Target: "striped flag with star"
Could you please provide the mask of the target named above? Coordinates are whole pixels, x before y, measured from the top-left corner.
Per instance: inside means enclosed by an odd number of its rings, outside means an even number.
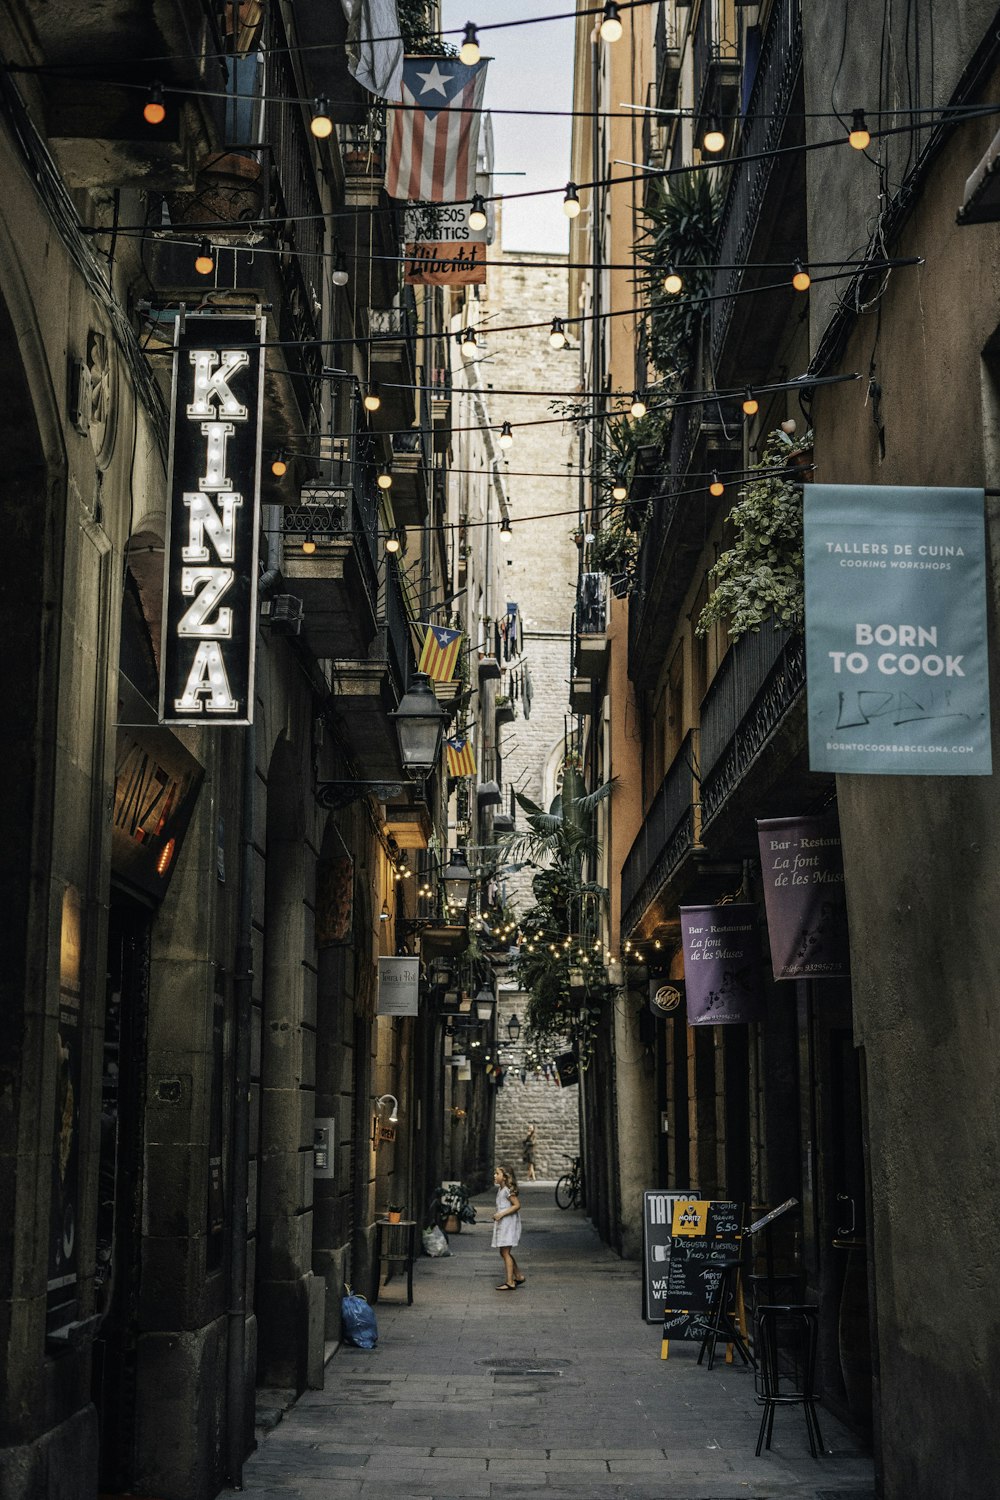
[[[477,772],[475,757],[471,741],[467,738],[456,737],[445,741],[447,754],[448,776],[458,778],[475,776]]]
[[[476,189],[476,175],[482,105],[488,58],[470,67],[447,56],[408,56],[404,60],[400,107],[390,110],[385,187],[390,196],[413,201],[452,202],[471,199]]]
[[[453,678],[463,637],[460,631],[427,624],[418,662],[418,671],[427,674],[434,682],[449,683]]]

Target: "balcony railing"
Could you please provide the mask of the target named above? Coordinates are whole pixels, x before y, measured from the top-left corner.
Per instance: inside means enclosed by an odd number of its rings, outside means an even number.
[[[739,65],[739,50],[734,11],[721,0],[702,0],[693,38],[693,73],[697,115],[716,110],[726,113],[726,101],[719,92],[721,77],[734,77]]]
[[[713,291],[716,299],[711,305],[711,348],[713,363],[719,360],[734,311],[733,295],[741,285],[767,187],[780,159],[770,154],[779,144],[801,67],[802,49],[801,0],[775,0],[762,42],[756,71],[744,113],[739,155],[732,164],[727,192],[720,219],[718,261],[725,269],[717,272]]]
[[[698,731],[692,729],[684,739],[644,819],[642,826],[622,867],[621,886],[622,930],[624,935],[633,932],[653,899],[675,872],[686,854],[698,845],[698,781],[697,777]]]
[[[733,643],[708,689],[701,712],[702,827],[708,827],[805,688],[804,636],[765,624],[758,634],[748,633]]]
[[[380,624],[384,624],[385,632],[387,661],[397,699],[401,698],[406,688],[408,674],[407,669],[412,650],[407,614],[397,564],[392,558],[386,558],[384,584],[380,614]]]
[[[680,55],[675,28],[669,17],[666,0],[660,0],[657,13],[655,37],[656,81],[656,97],[654,101],[662,110],[672,108],[676,105],[680,76]]]

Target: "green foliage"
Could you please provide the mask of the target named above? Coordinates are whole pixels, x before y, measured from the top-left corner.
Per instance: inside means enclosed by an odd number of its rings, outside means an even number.
[[[650,310],[649,358],[652,365],[671,389],[678,389],[696,356],[699,332],[706,317],[713,273],[710,268],[716,259],[716,241],[722,189],[701,172],[657,182],[657,196],[646,213],[650,222],[635,250],[644,265]],[[673,266],[683,278],[683,289],[672,295],[663,290],[664,275]]]
[[[397,0],[397,9],[400,25],[400,32],[404,40],[404,48],[407,54],[444,55],[455,55],[456,49],[442,40],[432,27],[430,0]]]
[[[775,628],[799,626],[803,616],[803,497],[801,473],[792,461],[812,448],[813,434],[809,430],[799,441],[778,429],[769,435],[754,474],[741,491],[740,498],[727,518],[737,530],[737,539],[708,572],[715,586],[696,624],[696,633],[704,636],[715,622],[723,622],[733,640],[748,631],[758,632],[762,624],[771,619]]]

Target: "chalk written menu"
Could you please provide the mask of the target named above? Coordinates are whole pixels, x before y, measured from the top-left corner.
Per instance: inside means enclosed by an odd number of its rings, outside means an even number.
[[[703,1337],[705,1320],[717,1295],[725,1267],[738,1257],[742,1218],[741,1205],[727,1200],[676,1199],[673,1205],[668,1254],[662,1280],[663,1338],[699,1339]]]

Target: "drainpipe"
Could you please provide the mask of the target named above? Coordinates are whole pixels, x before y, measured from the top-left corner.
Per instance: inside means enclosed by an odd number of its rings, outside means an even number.
[[[226,1369],[227,1391],[227,1473],[231,1487],[241,1489],[245,1445],[246,1331],[250,1108],[251,1018],[253,978],[252,928],[254,848],[255,728],[252,724],[245,729],[243,747],[240,882],[237,940],[233,981],[236,1032],[232,1119],[232,1185],[229,1242],[229,1306],[227,1314],[227,1348]]]

